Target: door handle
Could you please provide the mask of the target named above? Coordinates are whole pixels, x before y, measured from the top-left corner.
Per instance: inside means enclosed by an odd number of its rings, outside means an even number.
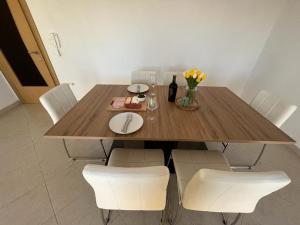
[[[37,51],[29,51],[28,54],[40,55],[41,54]]]
[[[40,52],[38,51],[28,51],[28,54],[32,55],[36,55],[39,56],[39,60],[43,60],[43,58]]]

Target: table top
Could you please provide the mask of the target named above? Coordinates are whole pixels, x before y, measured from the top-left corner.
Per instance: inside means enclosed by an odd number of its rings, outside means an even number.
[[[125,135],[117,134],[113,133],[109,127],[109,120],[119,112],[112,112],[107,110],[107,106],[111,103],[112,98],[116,96],[132,96],[127,90],[127,85],[96,85],[89,93],[78,102],[65,116],[46,132],[45,137],[62,138],[91,139],[135,140],[179,141],[196,141],[200,142],[204,141],[242,143],[290,144],[296,142],[253,109],[245,102],[226,87],[198,87],[198,97],[200,108],[194,111],[185,111],[178,108],[174,103],[168,102],[168,86],[155,86],[155,92],[158,98],[159,107],[156,111],[138,112],[144,119],[144,124],[142,128],[134,133]],[[176,96],[182,96],[184,93],[184,88],[179,88]],[[154,116],[154,120],[148,119]]]

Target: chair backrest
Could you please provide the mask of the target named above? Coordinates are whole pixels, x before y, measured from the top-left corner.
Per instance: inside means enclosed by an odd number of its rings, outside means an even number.
[[[297,107],[296,105],[290,105],[286,104],[281,101],[274,105],[274,107],[269,112],[265,114],[265,117],[278,127],[281,127],[290,116],[296,111]]]
[[[131,82],[132,84],[136,84],[138,83],[150,85],[151,81],[151,76],[156,76],[156,80],[157,84],[160,84],[160,82],[158,74],[156,71],[133,71],[131,77]]]
[[[165,71],[167,72],[163,72],[162,76],[163,78],[163,82],[161,82],[165,85],[169,85],[172,81],[173,77],[173,75],[176,75],[176,82],[178,86],[186,86],[187,84],[187,83],[183,75],[183,72],[179,71]]]
[[[52,119],[54,124],[72,108],[77,102],[77,101],[69,85],[70,84],[62,84],[58,86],[57,86],[50,90],[46,93],[42,95],[39,99],[41,103],[48,113]]]
[[[271,95],[270,93],[264,90],[261,90],[253,99],[250,103],[250,106],[256,110],[257,111],[261,113],[260,110],[263,106],[264,104]]]
[[[149,211],[156,210],[162,210],[165,208],[167,187],[169,178],[169,172],[168,168],[164,166],[144,167],[135,168],[113,167],[98,165],[93,165],[86,165],[83,171],[83,176],[92,187],[95,193],[97,206],[102,209],[121,210],[145,210]]]
[[[272,122],[272,123],[278,127],[281,127],[288,118],[296,111],[297,107],[296,105],[290,105],[286,104],[278,98],[274,96],[270,93],[264,90],[261,90],[251,102],[250,105],[257,111],[262,115]]]
[[[244,172],[222,171],[207,169],[200,169],[192,178],[187,185],[186,189],[185,189],[182,201],[183,207],[187,209],[201,211],[233,213],[249,213],[253,212],[259,200],[263,197],[273,192],[282,188],[291,182],[290,178],[283,172]]]

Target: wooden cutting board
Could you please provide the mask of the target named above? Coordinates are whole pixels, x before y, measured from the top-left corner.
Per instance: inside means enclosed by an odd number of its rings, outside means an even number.
[[[113,97],[111,102],[109,106],[108,104],[107,110],[110,111],[123,111],[132,112],[147,111],[147,104],[146,100],[141,103],[142,104],[141,108],[136,109],[128,108],[127,108],[124,106],[120,108],[113,108],[112,105],[116,97]]]

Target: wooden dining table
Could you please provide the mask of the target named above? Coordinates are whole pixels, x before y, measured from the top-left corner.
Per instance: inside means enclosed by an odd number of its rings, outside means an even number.
[[[54,125],[46,132],[44,136],[49,138],[74,139],[95,139],[104,140],[106,139],[122,141],[138,140],[147,143],[169,143],[162,147],[165,153],[165,159],[167,160],[173,147],[168,144],[180,141],[193,142],[222,142],[225,147],[230,143],[259,143],[263,146],[257,158],[253,164],[249,165],[244,165],[232,166],[232,168],[246,168],[250,169],[258,163],[265,149],[267,144],[292,144],[296,142],[280,129],[274,125],[226,87],[212,87],[204,86],[198,87],[197,98],[199,105],[199,109],[192,111],[186,111],[181,109],[172,102],[168,102],[168,86],[157,86],[152,91],[156,94],[159,107],[154,111],[136,112],[143,117],[143,126],[135,132],[130,134],[115,134],[109,127],[109,122],[111,118],[120,112],[111,111],[107,108],[111,104],[113,97],[128,96],[134,96],[127,89],[128,85],[96,85],[68,112]],[[185,87],[180,87],[177,92],[177,96],[183,96],[185,93]]]
[[[131,134],[117,134],[111,131],[109,127],[109,122],[112,117],[118,113],[107,110],[107,108],[111,103],[113,97],[122,96],[133,96],[127,90],[128,85],[96,85],[60,120],[45,133],[45,137],[70,139],[74,138],[79,139],[101,139],[124,140],[178,141],[215,142],[240,143],[286,144],[296,143],[295,141],[248,105],[248,104],[226,87],[212,87],[204,86],[198,87],[197,96],[199,104],[199,109],[192,111],[186,111],[179,108],[173,103],[168,101],[168,86],[156,86],[154,91],[157,96],[159,106],[157,110],[153,111],[137,112],[143,117],[144,121],[142,128]],[[185,89],[182,87],[178,89],[177,96],[183,96]],[[149,117],[155,117],[151,121]]]

